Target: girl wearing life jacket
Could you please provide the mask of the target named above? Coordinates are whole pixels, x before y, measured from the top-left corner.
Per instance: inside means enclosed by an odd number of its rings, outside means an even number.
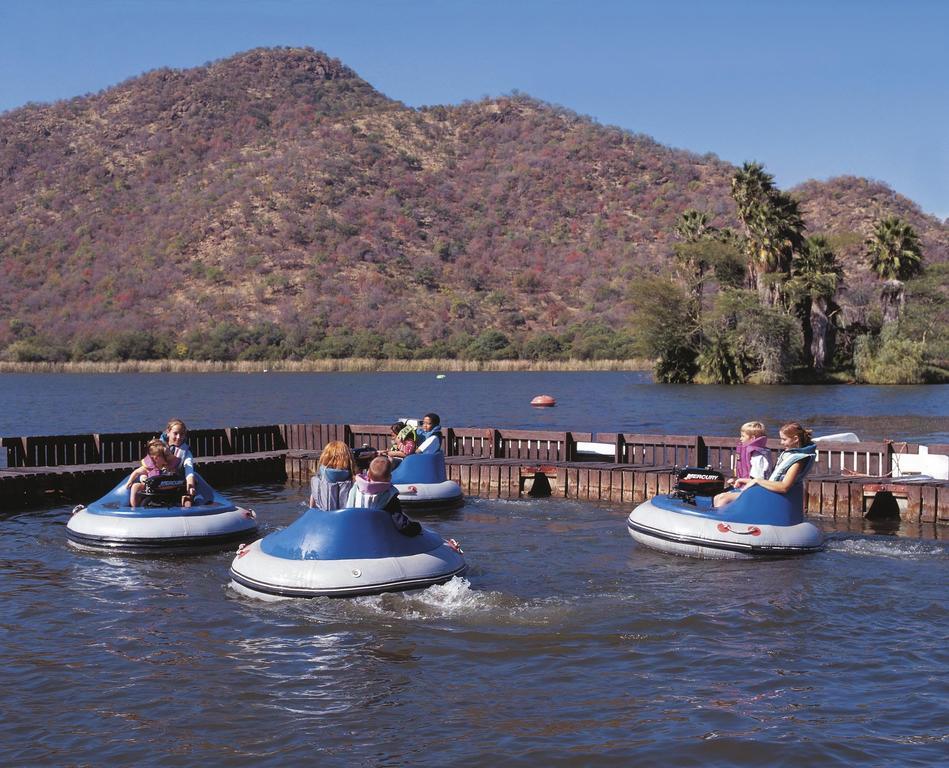
[[[803,482],[806,475],[813,466],[816,458],[817,445],[812,440],[812,432],[794,421],[782,426],[779,433],[781,445],[784,450],[779,454],[770,477],[766,479],[740,479],[736,481],[736,487],[741,490],[757,485],[774,492],[786,493],[794,486]],[[737,497],[737,493],[733,492],[719,495],[728,498],[718,504],[719,496],[715,500],[715,507],[722,506]]]
[[[356,471],[355,464],[349,447],[341,441],[333,441],[326,445],[320,455],[316,474],[311,479],[310,484],[311,492],[309,500],[309,508],[331,511],[343,508],[348,498]]]
[[[141,460],[141,465],[134,470],[127,481],[126,487],[130,489],[130,507],[137,508],[140,496],[146,488],[146,480],[150,478],[157,478],[163,475],[174,476],[179,468],[179,460],[165,443],[159,439],[153,439],[148,443],[146,456]]]
[[[376,456],[370,463],[368,472],[355,477],[346,505],[348,507],[377,509],[388,513],[398,531],[407,536],[416,536],[422,532],[422,526],[416,521],[412,520],[403,513],[398,497],[398,491],[391,482],[391,464],[385,456]]]
[[[416,431],[414,427],[403,422],[399,421],[391,425],[390,430],[392,437],[391,447],[383,453],[391,459],[401,459],[410,454],[414,453],[416,448]]]
[[[177,459],[184,474],[186,492],[181,502],[183,507],[190,507],[194,500],[201,504],[202,499],[196,499],[194,459],[188,443],[188,429],[182,420],[176,418],[169,421],[162,436],[162,440],[166,442]]]

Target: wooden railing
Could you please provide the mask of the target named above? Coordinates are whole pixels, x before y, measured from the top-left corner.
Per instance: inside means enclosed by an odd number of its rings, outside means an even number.
[[[486,457],[491,458],[495,457],[500,441],[498,430],[489,429],[461,428],[459,429],[448,429],[446,436],[446,444],[445,449],[446,455],[459,456]]]
[[[576,452],[575,448],[576,442],[570,432],[531,431],[523,430],[495,430],[498,442],[496,447],[495,458],[523,459],[533,462],[571,462]]]
[[[341,441],[351,446],[358,445],[353,438],[350,425],[342,424],[289,424],[280,426],[288,450],[319,451],[329,443],[335,441]]]
[[[148,441],[159,436],[160,432],[128,432],[124,433],[99,433],[88,435],[2,437],[2,445],[6,450],[6,465],[10,468],[75,465],[90,465],[104,463],[125,463],[140,460],[145,454]],[[261,426],[192,430],[189,434],[189,446],[195,458],[286,450],[285,431],[278,425]]]
[[[730,437],[522,430],[485,428],[444,428],[443,444],[446,455],[491,459],[514,459],[542,463],[587,462],[595,461],[626,465],[661,466],[708,466],[732,473],[736,438]],[[192,430],[188,442],[195,457],[282,451],[318,452],[331,441],[340,440],[352,447],[367,445],[377,448],[387,447],[391,438],[388,425],[342,424],[287,424]],[[157,436],[155,431],[80,435],[2,437],[8,467],[58,466],[136,461],[144,455],[147,441]],[[849,474],[885,476],[890,472],[893,455],[919,454],[919,445],[881,441],[866,441],[857,443],[819,442],[816,474],[830,475]],[[594,453],[578,450],[578,443],[592,443],[603,449]],[[949,453],[949,445],[929,446],[930,453]],[[768,444],[775,452],[780,450],[779,440],[770,440]]]

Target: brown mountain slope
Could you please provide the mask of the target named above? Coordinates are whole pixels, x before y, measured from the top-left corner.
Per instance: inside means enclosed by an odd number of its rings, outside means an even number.
[[[46,106],[31,105],[0,116],[0,349],[34,330],[63,342],[125,330],[152,329],[178,341],[190,330],[224,322],[242,326],[271,321],[302,338],[343,329],[367,329],[398,337],[409,346],[494,327],[514,336],[557,330],[577,321],[601,320],[621,328],[628,318],[627,285],[639,269],[657,269],[669,257],[675,218],[689,206],[714,212],[718,225],[733,224],[728,182],[734,169],[713,156],[699,157],[523,97],[413,110],[384,97],[340,63],[310,49],[256,50],[192,70],[152,72],[95,95]],[[855,245],[878,214],[907,212],[933,261],[949,258],[949,228],[883,186],[840,178],[825,184],[810,182],[796,189],[812,231],[844,233],[853,280],[867,279]]]

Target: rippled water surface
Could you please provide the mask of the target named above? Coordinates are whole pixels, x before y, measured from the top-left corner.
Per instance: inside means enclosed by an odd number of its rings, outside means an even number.
[[[831,530],[826,551],[806,558],[772,562],[709,562],[662,555],[635,545],[625,531],[626,509],[558,500],[502,501],[474,499],[452,515],[422,517],[423,523],[462,542],[471,567],[468,577],[420,592],[344,600],[321,599],[264,603],[239,595],[227,586],[231,552],[187,557],[110,557],[75,551],[65,544],[66,508],[27,511],[4,516],[3,602],[0,609],[4,648],[4,717],[0,723],[0,758],[5,765],[520,765],[641,765],[840,766],[945,764],[949,726],[946,635],[947,542]],[[256,508],[265,533],[285,526],[304,510],[301,489],[268,485],[228,489],[233,500]]]
[[[773,562],[706,562],[662,555],[636,546],[624,529],[627,509],[559,500],[505,501],[474,499],[452,515],[422,517],[423,523],[463,542],[471,568],[466,578],[420,592],[346,600],[258,602],[228,588],[229,552],[190,557],[111,557],[74,551],[65,542],[66,507],[0,514],[5,546],[1,561],[4,717],[0,720],[0,765],[322,766],[501,765],[930,766],[946,762],[949,720],[946,587],[949,571],[945,528],[901,529],[899,538],[866,531],[831,531],[826,551],[808,558]],[[824,432],[855,431],[863,437],[949,443],[949,387],[682,387],[653,385],[645,373],[484,374],[302,374],[0,375],[0,435],[140,430],[159,427],[176,414],[196,428],[292,422],[378,423],[435,409],[447,425],[729,435],[749,417],[775,424],[796,417]],[[265,533],[286,526],[303,511],[303,489],[268,485],[226,489],[235,501],[256,508]],[[555,409],[531,410],[529,400],[542,392],[558,398]]]

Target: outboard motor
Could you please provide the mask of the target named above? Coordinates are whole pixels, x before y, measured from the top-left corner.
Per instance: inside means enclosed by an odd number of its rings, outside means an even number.
[[[351,450],[354,462],[357,468],[364,471],[367,470],[371,460],[378,455],[378,451],[367,444]]]
[[[673,495],[686,501],[692,503],[696,496],[713,496],[724,491],[725,487],[725,478],[722,472],[710,468],[686,467],[677,472]]]
[[[142,506],[178,506],[186,488],[184,476],[179,474],[162,474],[144,479],[145,488],[141,497]]]

